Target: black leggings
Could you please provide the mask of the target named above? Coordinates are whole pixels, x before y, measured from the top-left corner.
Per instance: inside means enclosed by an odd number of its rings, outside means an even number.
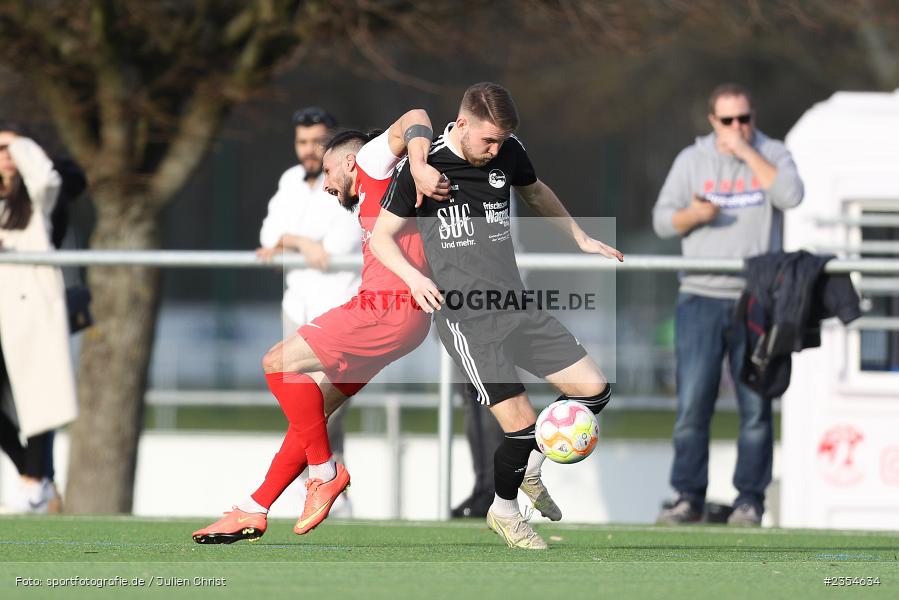
[[[0,408],[0,447],[11,459],[20,475],[37,479],[47,478],[52,480],[54,476],[53,459],[53,442],[54,434],[52,430],[29,437],[25,446],[20,443],[19,432],[15,422]],[[9,380],[1,347],[0,349],[0,396],[6,390],[9,384]]]

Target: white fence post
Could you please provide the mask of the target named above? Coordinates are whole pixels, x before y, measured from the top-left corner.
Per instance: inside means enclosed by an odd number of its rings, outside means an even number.
[[[450,519],[451,485],[451,450],[453,430],[452,417],[452,359],[443,347],[441,348],[438,420],[439,444],[439,464],[438,475],[439,479],[438,492],[438,517],[441,521]]]

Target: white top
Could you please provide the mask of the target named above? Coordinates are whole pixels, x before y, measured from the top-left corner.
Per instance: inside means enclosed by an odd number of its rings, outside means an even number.
[[[329,255],[342,255],[356,253],[360,247],[360,230],[357,216],[342,207],[336,197],[323,190],[324,175],[320,175],[311,187],[304,181],[305,171],[300,164],[287,170],[280,179],[277,191],[269,202],[267,215],[264,219],[260,233],[260,242],[263,247],[274,248],[283,234],[297,235],[320,241]],[[326,297],[333,307],[349,300],[355,293],[359,284],[359,276],[353,271],[333,271],[323,272],[309,267],[288,270],[285,276],[285,290],[282,305],[285,312],[294,322],[303,323],[316,315],[307,315],[305,308],[312,297]]]

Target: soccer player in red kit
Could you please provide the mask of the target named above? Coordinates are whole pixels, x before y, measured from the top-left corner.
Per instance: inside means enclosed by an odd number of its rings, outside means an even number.
[[[449,182],[426,162],[433,135],[430,120],[422,109],[407,112],[385,132],[375,136],[357,131],[343,131],[328,142],[323,159],[324,186],[347,210],[355,211],[357,204],[362,233],[364,263],[359,293],[352,300],[317,317],[268,351],[262,362],[269,387],[290,423],[281,447],[273,459],[262,485],[246,500],[234,506],[222,519],[192,534],[197,543],[230,543],[243,539],[254,540],[264,535],[268,509],[293,480],[309,465],[305,507],[293,530],[303,535],[323,521],[337,496],[350,484],[347,468],[333,460],[326,429],[327,416],[368,383],[383,367],[414,350],[427,335],[431,317],[416,306],[404,282],[376,260],[368,246],[371,233],[381,209],[380,202],[389,185],[395,166],[403,155],[407,155],[420,196],[449,198]],[[417,268],[428,271],[422,243],[414,224],[396,238],[405,256]]]

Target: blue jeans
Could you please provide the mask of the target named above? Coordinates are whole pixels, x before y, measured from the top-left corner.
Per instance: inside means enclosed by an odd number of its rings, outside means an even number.
[[[737,460],[733,483],[739,494],[734,505],[749,503],[762,513],[765,491],[771,481],[773,457],[773,428],[771,402],[759,396],[738,379],[745,352],[745,329],[735,323],[733,315],[736,301],[681,293],[678,297],[676,313],[677,415],[673,436],[674,454],[670,484],[681,495],[699,508],[704,503],[708,481],[709,431],[720,382],[722,362],[726,354],[732,378],[735,382],[740,424]]]

